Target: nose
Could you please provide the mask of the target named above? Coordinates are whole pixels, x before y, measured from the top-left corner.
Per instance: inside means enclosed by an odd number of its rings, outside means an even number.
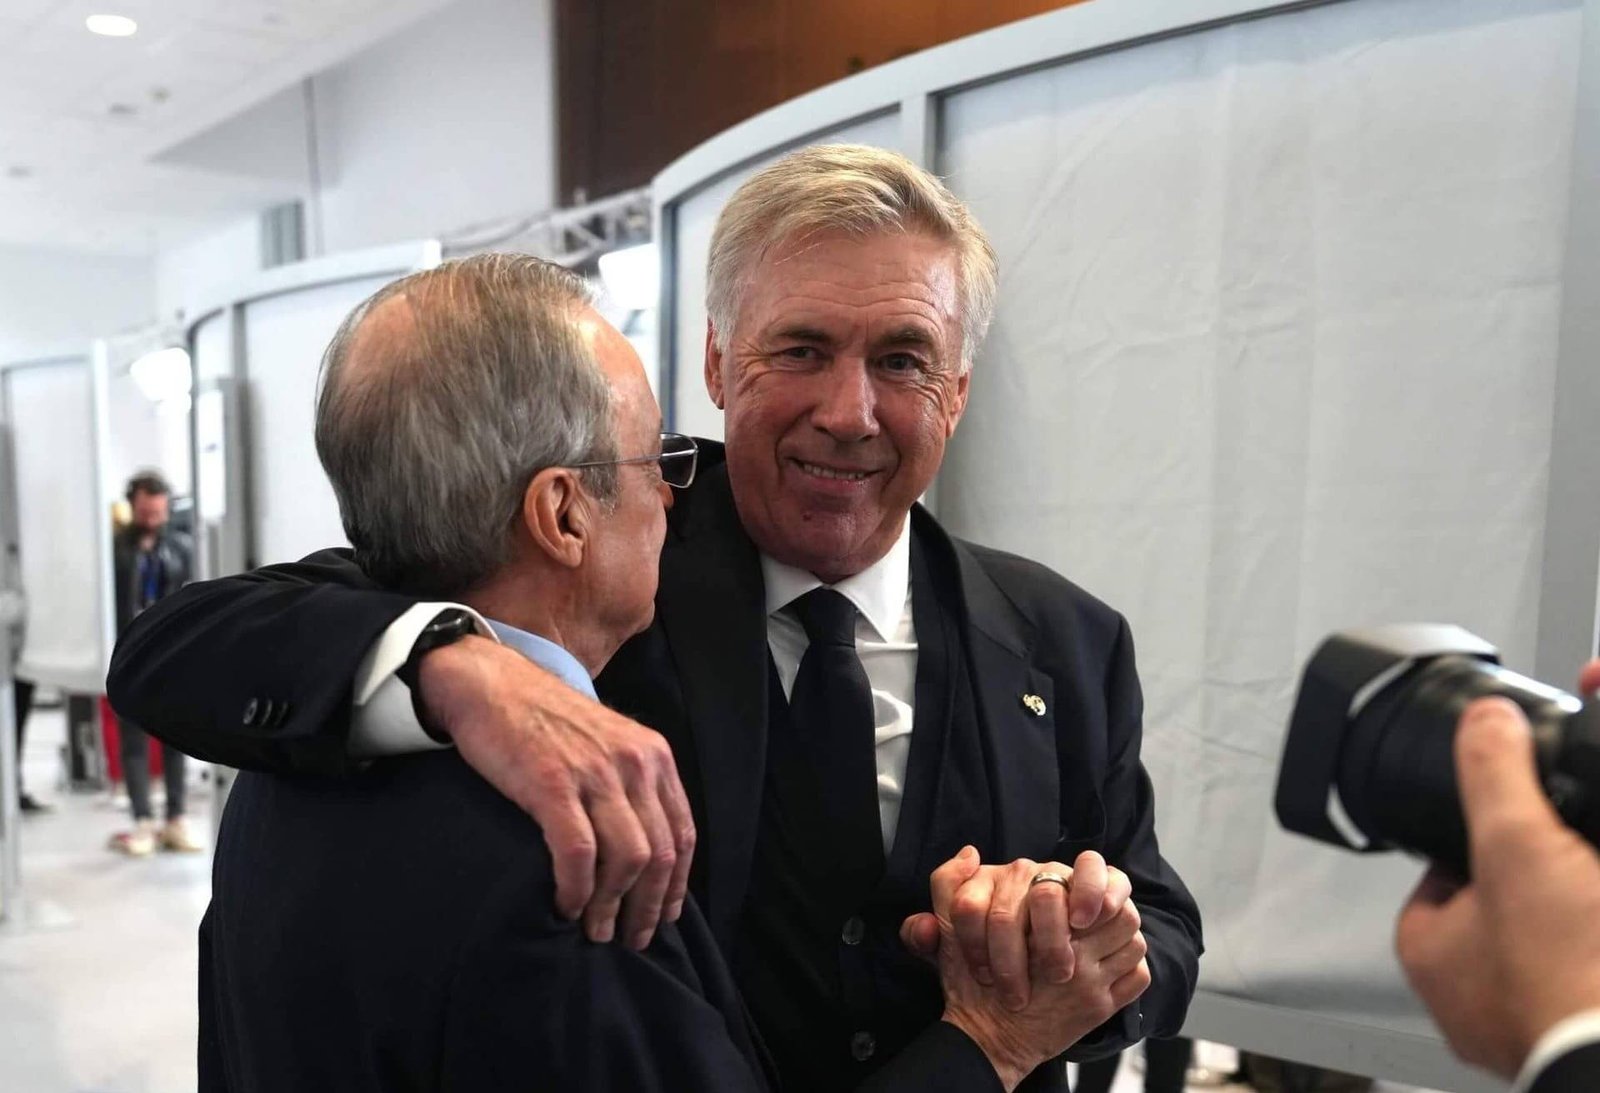
[[[816,377],[821,389],[812,417],[812,424],[839,442],[853,442],[867,439],[877,434],[876,394],[864,359],[840,357]]]
[[[658,489],[662,498],[664,509],[670,512],[675,502],[675,490],[670,486],[664,482],[659,482]]]

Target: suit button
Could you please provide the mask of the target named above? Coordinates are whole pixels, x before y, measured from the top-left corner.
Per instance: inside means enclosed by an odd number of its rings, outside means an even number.
[[[854,1034],[851,1039],[851,1054],[856,1061],[865,1061],[872,1057],[876,1049],[875,1037],[869,1032],[861,1031]]]
[[[274,715],[276,704],[272,699],[262,699],[259,710],[258,723],[260,727],[269,728],[274,724]]]
[[[245,727],[255,727],[259,711],[259,704],[257,699],[253,698],[247,703],[243,715],[243,723]]]
[[[845,921],[841,933],[841,941],[848,946],[856,946],[863,940],[865,933],[865,924],[861,916],[853,916]]]
[[[289,702],[285,700],[280,700],[277,705],[273,721],[273,727],[281,725],[288,717],[291,706]]]

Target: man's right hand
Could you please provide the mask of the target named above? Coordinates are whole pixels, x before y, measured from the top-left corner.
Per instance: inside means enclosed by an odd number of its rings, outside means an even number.
[[[1124,903],[1113,916],[1072,939],[1074,970],[1069,981],[1036,981],[1024,1007],[1012,1009],[996,987],[983,984],[975,976],[956,935],[953,910],[958,891],[981,869],[977,850],[969,847],[934,871],[931,882],[934,912],[939,925],[938,965],[946,1004],[943,1019],[961,1029],[984,1051],[1008,1092],[1040,1065],[1062,1053],[1143,994],[1151,982],[1138,912],[1131,902]],[[1046,863],[1051,871],[1071,876],[1071,869],[1057,863]]]
[[[1397,950],[1409,978],[1459,1057],[1509,1078],[1516,1073],[1543,1034],[1568,1016],[1600,1009],[1600,854],[1558,816],[1538,782],[1532,735],[1522,711],[1507,699],[1478,699],[1464,711],[1455,740],[1456,767],[1470,839],[1472,882],[1462,886],[1435,868],[1427,873],[1401,915],[1397,929]],[[1585,695],[1600,692],[1600,660],[1584,669],[1579,688]]]
[[[418,673],[421,702],[432,723],[447,733],[469,765],[540,824],[554,863],[558,911],[582,922],[588,938],[601,943],[619,935],[631,948],[646,948],[660,920],[675,921],[683,908],[696,837],[691,811],[669,746],[662,735],[578,693],[513,650],[475,635],[434,650],[422,657]]]

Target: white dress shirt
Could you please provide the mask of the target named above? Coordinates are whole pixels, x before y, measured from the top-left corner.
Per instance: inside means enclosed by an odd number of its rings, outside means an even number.
[[[918,645],[914,628],[910,581],[909,518],[889,552],[874,565],[831,586],[857,607],[856,646],[873,695],[880,821],[885,855],[892,846],[903,797],[913,722]],[[804,628],[789,605],[800,596],[824,584],[812,574],[761,556],[765,584],[769,645],[786,698],[790,694],[808,641]]]
[[[416,603],[386,628],[359,664],[353,683],[351,727],[348,748],[352,756],[370,758],[450,747],[428,735],[416,720],[409,687],[395,674],[405,663],[422,630],[445,610],[459,609],[473,616],[479,634],[499,642],[499,637],[481,615],[464,605],[445,602]]]

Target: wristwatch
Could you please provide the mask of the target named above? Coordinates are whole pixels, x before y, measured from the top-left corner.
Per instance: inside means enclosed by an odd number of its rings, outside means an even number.
[[[409,688],[414,713],[420,726],[429,737],[440,743],[451,743],[449,735],[428,722],[421,702],[418,675],[423,656],[433,650],[453,643],[477,632],[476,622],[472,614],[460,608],[449,608],[442,611],[424,627],[414,643],[407,659],[395,674]]]

